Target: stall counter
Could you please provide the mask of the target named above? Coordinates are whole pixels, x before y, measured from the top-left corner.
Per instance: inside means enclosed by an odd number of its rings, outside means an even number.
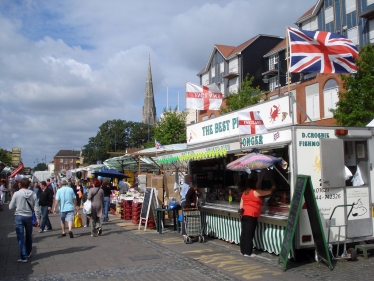
[[[202,222],[202,227],[205,235],[207,235],[233,243],[240,244],[240,239],[241,227],[240,218],[238,213],[239,203],[218,202],[216,203],[207,203],[200,207]],[[266,208],[262,211],[260,219],[259,217],[254,240],[254,247],[278,255],[281,249],[281,245],[283,241],[283,236],[287,223],[287,216],[284,215],[285,212],[276,212],[272,213]]]

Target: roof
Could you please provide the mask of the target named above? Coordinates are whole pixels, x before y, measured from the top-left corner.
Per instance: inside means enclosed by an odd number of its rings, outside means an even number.
[[[295,24],[298,25],[308,19],[316,15],[318,11],[323,3],[323,0],[317,0],[317,3],[313,6],[306,12],[300,17],[296,20]]]
[[[187,149],[187,144],[185,143],[180,143],[182,144],[177,144],[163,145],[163,148],[158,148],[154,147],[142,150],[139,151],[132,154],[133,155],[139,155],[156,156],[160,154],[176,151],[185,150]]]
[[[214,53],[215,49],[216,50],[221,53],[222,56],[227,60],[228,60],[237,55],[238,55],[245,49],[260,37],[265,37],[284,38],[278,36],[262,34],[259,34],[254,37],[246,41],[238,46],[231,46],[215,44],[212,51],[208,61],[205,67],[197,74],[199,75],[205,72],[206,72],[213,57]]]
[[[73,157],[71,156],[79,157],[80,155],[80,151],[78,150],[61,150],[54,156],[57,157]]]
[[[265,53],[264,57],[268,57],[281,51],[285,49],[286,47],[286,39],[285,39],[279,43],[272,49],[266,54]]]

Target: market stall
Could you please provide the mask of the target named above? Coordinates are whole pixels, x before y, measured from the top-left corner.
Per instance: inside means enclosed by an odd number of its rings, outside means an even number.
[[[374,194],[372,190],[373,172],[369,164],[373,162],[374,152],[370,148],[374,147],[373,128],[345,127],[305,126],[294,125],[289,114],[288,96],[269,101],[234,112],[187,126],[187,149],[181,152],[162,155],[157,158],[158,163],[167,166],[186,166],[198,184],[200,196],[199,200],[205,234],[238,244],[241,228],[238,212],[243,184],[248,177],[257,176],[257,183],[262,185],[263,190],[267,188],[264,181],[270,176],[275,181],[276,189],[269,198],[265,198],[254,242],[256,248],[278,254],[283,240],[283,233],[288,220],[289,206],[292,199],[296,179],[299,174],[310,176],[316,197],[325,234],[333,245],[338,241],[361,241],[373,236],[373,218],[370,216]],[[272,167],[260,170],[242,171],[228,170],[227,166],[241,157],[253,153],[254,149],[262,155],[270,155],[284,159],[289,165],[285,171],[280,163],[273,163]],[[293,249],[314,248],[313,237],[306,208],[301,208]],[[335,227],[327,228],[324,222],[329,220],[334,206],[356,203],[358,216],[346,219],[347,210],[336,215],[336,225],[347,225],[346,230]],[[256,132],[257,124],[263,124],[267,130]],[[242,124],[250,129],[246,134],[241,131]],[[255,111],[263,120],[252,119]],[[361,180],[353,183],[352,176]],[[347,169],[351,175],[350,179],[346,174]]]

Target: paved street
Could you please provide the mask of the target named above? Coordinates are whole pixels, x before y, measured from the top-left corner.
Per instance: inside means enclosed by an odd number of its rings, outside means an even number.
[[[374,256],[366,260],[360,255],[357,262],[340,261],[336,264],[334,270],[330,271],[326,266],[304,258],[304,262],[289,262],[287,271],[282,271],[282,265],[277,263],[278,257],[269,253],[259,252],[257,258],[246,258],[240,254],[238,245],[207,237],[204,243],[185,244],[180,234],[173,231],[169,228],[161,235],[154,230],[141,231],[129,221],[124,221],[112,215],[109,222],[103,225],[103,235],[99,237],[91,237],[89,229],[85,228],[74,229],[75,238],[60,237],[59,220],[58,215],[52,215],[51,220],[54,230],[50,232],[40,233],[34,228],[33,253],[27,264],[18,263],[18,249],[14,226],[14,210],[8,211],[8,205],[4,205],[4,211],[0,212],[0,280],[86,280],[90,279],[123,280],[232,280],[334,280],[373,280],[372,271],[374,264]]]

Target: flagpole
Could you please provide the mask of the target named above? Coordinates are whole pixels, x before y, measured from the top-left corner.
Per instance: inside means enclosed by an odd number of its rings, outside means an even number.
[[[290,70],[289,72],[290,65],[289,48],[289,44],[288,29],[286,26],[286,49],[287,67],[287,73],[288,87],[289,105],[289,112],[290,116],[292,119],[292,125],[294,125],[294,117],[295,113],[293,111],[293,99],[292,94],[290,90]]]

